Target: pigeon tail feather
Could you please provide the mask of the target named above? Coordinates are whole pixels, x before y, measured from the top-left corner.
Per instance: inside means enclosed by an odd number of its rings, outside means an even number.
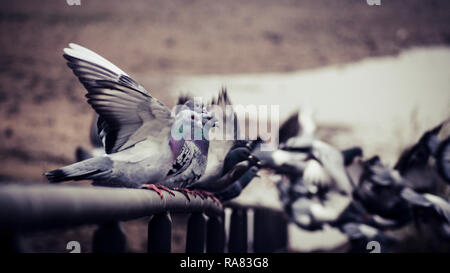
[[[97,179],[102,177],[110,173],[112,168],[113,163],[112,160],[107,157],[96,157],[94,158],[88,159],[62,168],[47,172],[44,174],[51,183],[55,183],[73,180]]]

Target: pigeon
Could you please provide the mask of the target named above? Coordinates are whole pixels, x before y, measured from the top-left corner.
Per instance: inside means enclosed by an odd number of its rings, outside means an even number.
[[[274,169],[277,173],[286,174],[292,182],[301,176],[303,183],[310,186],[331,188],[344,194],[351,195],[353,187],[352,183],[347,174],[345,168],[346,164],[350,164],[356,156],[362,156],[362,149],[357,147],[347,150],[344,154],[335,148],[328,144],[315,138],[314,134],[316,130],[316,126],[314,122],[310,111],[304,111],[300,114],[296,113],[280,126],[279,134],[279,138],[286,142],[280,143],[280,149],[273,151],[262,151],[257,149],[254,153],[257,157],[261,159],[263,167]],[[289,130],[290,126],[295,129]]]
[[[425,241],[430,245],[433,251],[446,252],[450,251],[450,205],[449,201],[436,195],[426,193],[422,194],[417,192],[410,188],[405,188],[401,193],[401,197],[409,203],[413,212],[416,225],[421,236],[425,237]]]
[[[436,168],[442,179],[449,184],[450,184],[450,136],[445,139],[445,140],[441,142],[437,150],[435,155],[436,161]]]
[[[369,213],[378,215],[382,217],[397,222],[399,226],[408,223],[411,219],[411,215],[408,204],[400,197],[400,193],[405,187],[406,183],[405,181],[396,170],[391,169],[383,164],[378,156],[375,156],[365,161],[361,162],[363,169],[358,185],[354,190],[353,195],[354,199],[361,203],[362,205]]]
[[[394,167],[403,176],[407,179],[408,185],[418,192],[427,192],[436,193],[439,189],[439,178],[450,185],[450,119],[448,119],[431,130],[424,133],[417,143],[405,150],[399,158]]]
[[[299,145],[294,143],[300,143],[305,141],[309,141],[313,139],[317,129],[317,127],[313,119],[313,113],[311,109],[305,109],[303,110],[299,110],[295,112],[290,116],[286,119],[280,127],[278,136],[280,145],[282,146],[286,144],[290,146],[297,146]]]
[[[258,158],[251,154],[254,145],[252,141],[240,140],[239,122],[235,111],[231,108],[232,104],[226,89],[222,88],[217,97],[211,101],[207,107],[207,111],[209,111],[218,117],[218,126],[211,132],[209,144],[208,161],[204,175],[196,182],[189,186],[190,189],[200,189],[215,192],[221,191],[234,182],[249,169],[253,166],[257,166],[259,162]],[[230,170],[234,169],[236,165],[246,160],[249,164],[240,164],[239,172],[230,173]],[[189,99],[189,96],[183,96],[179,98],[179,103]],[[227,107],[233,111],[227,111]]]
[[[303,180],[305,184],[314,185],[320,187],[326,187],[344,194],[351,195],[353,188],[352,183],[345,169],[345,159],[343,154],[339,150],[328,144],[319,140],[314,140],[306,146],[285,146],[283,149],[290,151],[297,151],[307,155],[306,165],[303,171]]]
[[[214,194],[217,198],[223,202],[230,200],[234,198],[238,197],[243,190],[252,180],[254,178],[258,176],[257,173],[260,169],[256,166],[252,166],[237,180],[223,190],[219,192]]]
[[[384,253],[389,252],[389,248],[397,241],[395,239],[374,227],[361,223],[347,223],[338,228],[349,238],[350,244],[350,253],[365,253],[369,252],[374,253]]]
[[[331,224],[339,220],[342,215],[351,203],[352,199],[348,195],[344,195],[337,192],[331,191],[322,196],[315,194],[302,196],[291,201],[291,205],[285,209],[291,220],[298,226],[303,229],[311,231],[322,229],[325,224]]]
[[[240,162],[235,165],[227,172],[217,180],[212,183],[198,183],[200,184],[194,183],[187,188],[191,189],[200,190],[204,190],[210,192],[218,192],[228,187],[246,173],[249,169],[253,167],[254,163],[249,160],[244,161]]]
[[[217,121],[210,113],[193,109],[187,101],[184,107],[174,114],[161,102],[150,95],[147,90],[135,81],[118,67],[96,53],[84,47],[71,43],[68,48],[64,49],[64,56],[68,65],[87,90],[88,102],[99,115],[98,123],[98,133],[104,144],[106,155],[92,158],[55,170],[44,173],[50,182],[91,179],[99,185],[139,188],[148,188],[156,191],[163,197],[159,188],[184,188],[199,179],[205,171],[209,146],[208,135],[211,128],[215,127]]]

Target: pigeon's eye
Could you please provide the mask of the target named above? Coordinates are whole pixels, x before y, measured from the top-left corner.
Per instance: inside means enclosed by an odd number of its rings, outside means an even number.
[[[211,120],[213,118],[211,117],[207,117],[207,120]]]
[[[191,115],[191,120],[194,120],[195,118],[195,116],[193,115]]]

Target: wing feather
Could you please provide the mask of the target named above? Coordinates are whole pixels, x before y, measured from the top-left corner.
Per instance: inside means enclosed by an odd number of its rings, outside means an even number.
[[[152,136],[154,137],[158,136],[163,132],[168,132],[173,121],[170,111],[164,104],[151,96],[145,88],[135,81],[119,68],[98,54],[84,47],[71,43],[69,48],[64,49],[64,57],[68,62],[68,67],[71,68],[80,81],[88,91],[86,95],[88,103],[92,106],[99,116],[97,124],[99,134],[101,138],[104,138],[106,153],[112,153],[120,151],[130,147]]]

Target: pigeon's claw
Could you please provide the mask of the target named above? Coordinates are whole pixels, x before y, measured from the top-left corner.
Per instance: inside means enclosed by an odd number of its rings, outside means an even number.
[[[175,196],[175,194],[172,190],[165,186],[160,184],[156,184],[156,185],[158,188],[167,192],[173,196]]]
[[[189,194],[191,194],[195,196],[199,195],[194,191],[189,190],[185,188],[175,188],[174,190],[181,192],[188,200],[189,201],[191,200],[189,196]]]
[[[201,193],[205,198],[209,197],[214,200],[217,204],[222,205],[221,201],[213,194],[209,192],[205,191],[202,191]]]
[[[175,196],[175,194],[168,188],[160,184],[144,184],[139,188],[144,189],[146,189],[155,191],[161,198],[162,199],[164,199],[164,195],[162,194],[162,190],[166,191],[167,192],[173,196]]]

